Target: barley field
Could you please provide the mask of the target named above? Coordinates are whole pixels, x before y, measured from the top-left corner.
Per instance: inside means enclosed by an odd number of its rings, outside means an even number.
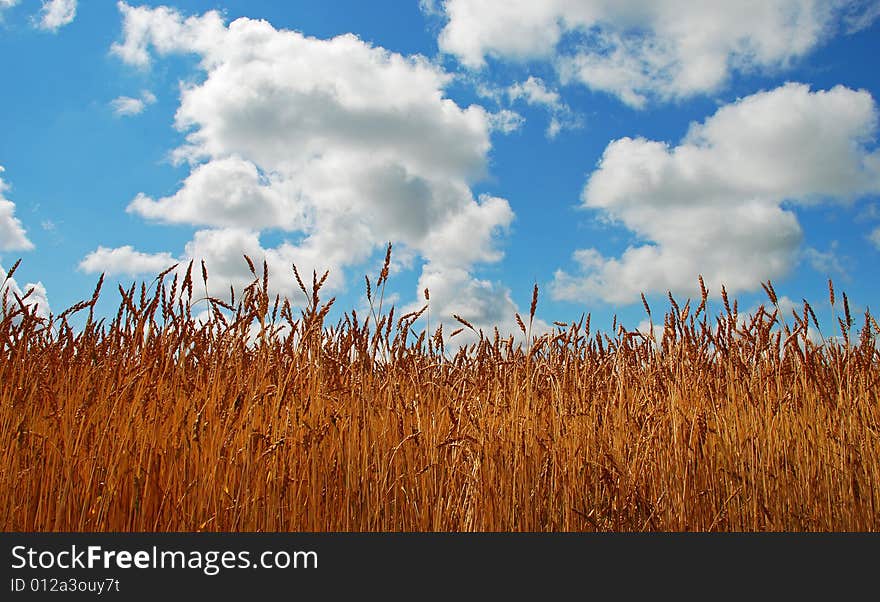
[[[8,531],[869,531],[880,529],[880,362],[877,321],[869,314],[852,316],[847,297],[828,285],[836,325],[820,324],[810,304],[783,316],[771,283],[765,283],[767,303],[747,315],[723,292],[717,315],[707,312],[708,291],[692,301],[670,300],[661,314],[644,302],[654,330],[593,332],[588,316],[540,334],[530,333],[540,295],[536,286],[529,315],[515,317],[522,330],[516,338],[480,332],[459,315],[455,332],[417,330],[428,310],[399,316],[382,300],[389,269],[365,285],[371,308],[366,316],[351,310],[335,323],[327,323],[333,301],[320,298],[321,275],[272,275],[295,278],[308,301],[298,305],[269,295],[269,274],[246,258],[255,279],[240,296],[208,297],[208,269],[198,264],[119,291],[118,313],[101,321],[93,314],[102,283],[91,298],[47,319],[37,315],[24,300],[5,295],[0,332],[0,529]]]

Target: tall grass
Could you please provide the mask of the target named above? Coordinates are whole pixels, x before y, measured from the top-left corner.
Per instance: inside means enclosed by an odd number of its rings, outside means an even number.
[[[723,311],[709,316],[705,288],[700,300],[680,304],[674,298],[652,333],[632,332],[616,325],[612,333],[592,332],[589,317],[528,339],[537,301],[536,289],[528,319],[516,315],[525,342],[479,333],[464,317],[457,320],[476,342],[452,350],[442,330],[413,332],[421,312],[398,316],[381,301],[388,270],[367,287],[372,310],[364,317],[351,310],[335,324],[326,324],[330,303],[321,302],[319,276],[307,284],[295,273],[307,301],[302,310],[268,294],[268,276],[249,261],[254,280],[238,298],[200,298],[192,267],[120,292],[118,312],[109,323],[94,318],[101,282],[91,299],[47,320],[21,300],[6,298],[0,323],[0,527],[6,531],[267,531],[870,530],[880,528],[880,365],[875,337],[880,329],[870,313],[856,324],[847,300],[830,299],[839,315],[840,336],[815,344],[809,330],[820,328],[810,305],[783,317],[771,284],[765,284],[770,302],[746,317],[723,295]],[[74,329],[68,321],[75,312],[87,312],[84,327]]]

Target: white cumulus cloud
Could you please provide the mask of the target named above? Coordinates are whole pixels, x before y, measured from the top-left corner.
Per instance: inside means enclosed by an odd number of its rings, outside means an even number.
[[[49,303],[46,289],[42,282],[28,283],[23,287],[19,286],[14,278],[8,278],[6,270],[0,264],[0,303],[4,303],[7,311],[18,309],[20,304],[16,297],[20,299],[23,305],[41,317],[48,317],[51,310]]]
[[[292,297],[298,292],[289,267],[294,262],[303,273],[331,269],[328,289],[344,289],[346,268],[362,265],[390,241],[401,254],[422,257],[423,279],[445,273],[460,283],[464,273],[476,288],[485,287],[475,273],[479,264],[501,260],[498,240],[514,218],[506,199],[474,195],[470,186],[485,175],[492,130],[515,130],[519,121],[513,112],[492,115],[478,105],[463,107],[446,97],[444,89],[453,77],[421,56],[403,56],[369,44],[350,34],[323,40],[276,28],[267,22],[242,17],[227,25],[217,11],[188,17],[171,8],[132,7],[120,1],[124,36],[111,50],[128,64],[146,68],[159,57],[175,53],[195,54],[203,76],[183,85],[174,125],[187,136],[185,144],[173,151],[176,160],[190,164],[190,173],[175,193],[157,200],[144,191],[129,202],[128,211],[155,222],[191,224],[201,228],[179,256],[180,260],[205,259],[213,282],[243,283],[251,279],[241,254],[269,264],[277,291]],[[262,233],[279,230],[285,240],[273,248],[264,246]],[[82,266],[89,271],[102,270],[107,249]],[[488,286],[506,304],[503,286]],[[437,294],[436,314],[445,313]],[[477,322],[490,317],[470,315]]]
[[[0,178],[0,251],[6,251],[29,250],[34,246],[28,238],[20,220],[15,217],[15,204],[11,201],[5,198],[4,194],[9,188],[2,178]],[[4,168],[0,165],[0,175],[4,172]]]
[[[876,6],[856,0],[825,2],[818,0],[747,0],[732,3],[724,0],[684,3],[677,0],[658,0],[651,2],[621,2],[602,0],[446,0],[444,10],[448,20],[439,37],[440,48],[473,69],[483,67],[487,57],[524,62],[534,60],[552,61],[562,82],[576,82],[615,95],[630,106],[641,107],[652,98],[667,100],[711,92],[723,85],[732,72],[783,68],[806,54],[841,27],[851,31],[868,26],[878,15]]]
[[[114,112],[118,116],[131,116],[140,114],[150,105],[155,103],[157,99],[153,93],[145,90],[140,97],[136,97],[120,96],[111,101],[110,105]]]
[[[583,206],[630,230],[639,239],[618,257],[607,257],[595,248],[578,249],[573,256],[580,269],[574,274],[559,270],[555,275],[554,294],[559,299],[601,298],[609,302],[635,301],[641,291],[697,294],[697,277],[701,274],[716,295],[722,283],[731,291],[756,289],[762,280],[782,278],[796,265],[803,233],[792,206],[829,200],[846,202],[880,190],[880,151],[867,148],[877,130],[877,107],[869,93],[838,86],[828,91],[811,91],[807,85],[790,83],[773,90],[757,93],[725,106],[703,122],[693,124],[684,139],[675,147],[642,138],[612,140],[582,193]]]
[[[507,134],[511,133],[520,129],[525,121],[525,118],[517,112],[507,109],[503,109],[490,115],[490,125],[492,130],[501,132]]]
[[[14,216],[15,210],[15,203],[5,198],[4,193],[10,188],[0,177],[0,251],[24,251],[33,249],[34,245],[27,237],[24,229],[19,219]],[[27,283],[22,290],[14,278],[7,278],[7,273],[0,264],[0,299],[6,299],[7,309],[18,304],[14,295],[18,295],[28,307],[37,306],[37,314],[44,317],[48,316],[50,310],[46,290],[42,282]],[[0,165],[0,174],[4,173],[4,168]]]
[[[524,99],[529,105],[544,105],[555,109],[561,105],[561,99],[559,93],[554,90],[548,89],[542,79],[532,76],[530,76],[527,80],[513,84],[507,89],[507,93],[511,100]]]
[[[39,24],[40,29],[56,32],[61,28],[73,22],[76,16],[77,4],[77,0],[44,0],[41,10],[41,18]]]
[[[510,290],[496,282],[474,278],[466,269],[436,269],[430,266],[421,273],[418,285],[420,290],[429,289],[430,297],[428,302],[420,301],[407,306],[404,311],[415,311],[427,302],[430,310],[431,330],[435,329],[440,321],[435,317],[440,309],[440,315],[446,317],[455,314],[465,319],[490,339],[496,326],[503,338],[513,333],[517,341],[524,341],[523,336],[515,319],[515,314],[520,311],[512,299]],[[473,343],[480,335],[456,321],[444,320],[444,328],[447,335],[460,328],[464,329],[452,340],[458,345]],[[537,317],[532,325],[531,335],[538,336],[550,330],[550,325]],[[522,318],[528,322],[528,314]]]
[[[515,83],[506,88],[507,96],[511,102],[522,101],[529,105],[542,107],[550,113],[551,117],[546,133],[548,138],[554,138],[564,129],[578,128],[582,125],[581,120],[561,98],[560,94],[555,90],[548,88],[541,78],[530,76],[524,81]]]
[[[150,254],[136,251],[132,246],[125,246],[117,248],[107,248],[100,245],[96,250],[88,254],[80,263],[79,268],[87,272],[102,272],[112,275],[126,274],[131,276],[144,275],[155,275],[174,265],[177,261],[168,253]]]

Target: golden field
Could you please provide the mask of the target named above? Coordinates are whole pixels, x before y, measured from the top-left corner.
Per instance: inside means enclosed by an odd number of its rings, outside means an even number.
[[[810,305],[784,316],[769,282],[766,305],[745,316],[724,293],[718,314],[707,312],[707,294],[683,304],[670,297],[664,316],[653,315],[654,332],[592,332],[588,317],[535,336],[530,332],[538,298],[536,287],[529,316],[515,316],[522,330],[518,339],[476,332],[463,317],[457,322],[473,343],[450,348],[448,332],[413,332],[431,310],[399,316],[381,302],[388,275],[387,269],[367,289],[372,309],[367,316],[348,311],[337,323],[327,324],[330,305],[318,297],[322,278],[297,279],[308,300],[301,309],[268,294],[268,273],[251,265],[255,280],[240,296],[208,297],[208,272],[197,265],[120,292],[118,312],[112,320],[96,320],[93,311],[99,295],[49,319],[38,317],[26,302],[7,296],[0,322],[0,523],[3,531],[809,531],[877,530],[880,526],[880,356],[876,342],[880,327],[870,314],[851,316],[848,298],[829,290],[836,336],[817,341],[819,323]],[[76,314],[85,325],[74,328],[67,321]]]

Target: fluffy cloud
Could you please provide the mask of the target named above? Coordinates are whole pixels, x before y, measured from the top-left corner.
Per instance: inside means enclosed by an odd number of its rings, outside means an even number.
[[[543,80],[530,75],[525,81],[514,83],[506,89],[506,93],[511,102],[522,101],[529,105],[543,107],[550,113],[551,117],[546,133],[549,138],[554,138],[564,129],[580,127],[581,121],[562,100],[558,92],[547,88]]]
[[[154,275],[174,265],[176,261],[169,253],[149,254],[136,251],[130,246],[126,246],[112,249],[100,246],[96,250],[90,253],[80,262],[80,269],[89,272],[104,272],[110,275],[127,274],[132,276],[148,274]]]
[[[28,239],[20,221],[14,216],[15,204],[4,197],[4,192],[8,190],[8,186],[0,177],[0,251],[19,251],[30,250],[34,248],[32,242]],[[50,310],[45,287],[41,282],[33,283],[27,283],[23,289],[19,287],[14,278],[7,278],[7,273],[0,264],[0,299],[6,298],[8,304],[16,304],[13,294],[23,297],[29,292],[31,293],[23,300],[26,306],[37,306],[37,314],[43,316],[48,316]],[[0,174],[4,173],[4,168],[0,165]]]
[[[501,132],[505,134],[511,133],[520,129],[525,121],[524,117],[517,112],[506,109],[503,109],[490,115],[490,125],[492,130]]]
[[[561,106],[561,101],[559,93],[553,90],[547,89],[542,79],[530,76],[526,81],[513,84],[507,89],[507,93],[510,99],[514,101],[521,98],[531,105],[544,105],[554,109]]]
[[[448,21],[438,40],[442,51],[457,56],[466,67],[481,68],[487,56],[516,61],[541,59],[553,61],[563,82],[575,82],[616,95],[624,102],[635,107],[643,106],[651,96],[666,100],[712,91],[723,85],[732,71],[781,68],[807,53],[834,31],[840,21],[848,30],[863,28],[879,15],[876,6],[856,1],[823,2],[818,0],[798,0],[682,3],[678,0],[660,0],[653,2],[613,2],[606,0],[447,0],[444,6]]]
[[[75,19],[77,7],[77,0],[45,0],[42,5],[39,27],[45,30],[56,32],[62,27],[69,24]]]
[[[880,250],[880,227],[876,227],[878,228],[873,229],[868,236],[869,240]]]
[[[33,245],[27,237],[24,229],[19,219],[14,216],[15,210],[15,204],[4,197],[4,192],[8,190],[8,186],[0,177],[0,251],[6,251],[29,250],[33,248]],[[4,168],[0,165],[0,175],[4,172]]]
[[[493,327],[497,327],[502,336],[513,334],[520,342],[523,338],[514,316],[520,310],[512,299],[510,290],[497,283],[474,278],[466,269],[438,269],[434,266],[428,265],[423,271],[419,280],[419,290],[430,289],[430,311],[431,329],[435,329],[441,320],[436,319],[438,315],[446,318],[454,314],[461,316],[488,337],[493,337]],[[453,340],[456,344],[468,344],[478,340],[478,334],[465,327]],[[543,320],[535,319],[532,328],[532,336],[538,336],[550,330],[550,326]],[[458,322],[445,320],[444,328],[447,335],[453,330],[464,327]],[[405,311],[414,311],[420,308],[424,302],[411,304]],[[528,321],[528,315],[523,318]]]
[[[121,96],[111,101],[110,105],[114,112],[118,116],[131,116],[140,114],[150,105],[156,102],[157,99],[153,93],[149,91],[145,91],[137,98],[133,97]]]
[[[406,57],[366,43],[351,34],[320,40],[291,31],[277,30],[267,22],[242,18],[226,25],[218,12],[188,18],[171,8],[132,7],[119,2],[124,18],[123,39],[111,50],[126,63],[145,68],[157,57],[175,53],[196,54],[204,77],[183,86],[175,123],[187,141],[173,153],[175,158],[192,166],[188,177],[174,194],[157,200],[142,192],[129,205],[127,211],[157,222],[202,226],[179,259],[206,259],[213,280],[242,284],[250,278],[241,253],[268,263],[279,293],[296,295],[289,267],[294,262],[303,273],[331,269],[330,289],[345,287],[344,269],[365,263],[390,240],[403,253],[419,255],[426,267],[422,279],[446,273],[459,282],[465,273],[477,289],[485,284],[474,273],[476,265],[501,259],[496,240],[514,218],[507,200],[490,196],[476,198],[469,187],[485,174],[491,131],[518,127],[514,113],[493,116],[479,106],[462,107],[445,97],[444,89],[452,76],[422,57]],[[113,259],[109,249],[86,258],[84,269],[98,272]],[[271,230],[290,236],[277,247],[264,248],[260,233]],[[500,287],[491,285],[503,303],[507,297]],[[130,250],[119,256],[141,262]],[[439,295],[433,311],[444,314]],[[475,322],[490,318],[470,313]]]
[[[146,218],[167,223],[187,223],[204,226],[227,227],[249,227],[257,229],[279,227],[288,230],[299,229],[305,227],[305,217],[301,209],[289,203],[281,185],[275,185],[262,176],[254,164],[238,157],[226,157],[195,166],[181,188],[172,196],[156,200],[140,193],[128,206],[127,211],[138,214]]]
[[[880,189],[880,151],[866,148],[877,130],[877,109],[870,94],[839,86],[827,91],[811,91],[806,85],[790,83],[770,91],[755,94],[723,107],[703,122],[693,124],[684,139],[675,147],[642,138],[614,140],[607,146],[597,170],[590,177],[582,195],[583,207],[598,211],[601,216],[629,229],[642,242],[629,247],[618,257],[606,257],[594,248],[578,250],[573,257],[581,269],[574,275],[558,270],[554,284],[554,296],[563,299],[601,298],[609,302],[635,301],[641,291],[696,294],[696,278],[701,273],[716,294],[723,282],[731,292],[755,289],[762,280],[784,277],[798,260],[802,231],[791,205],[834,200],[846,202]]]
[[[51,310],[49,304],[46,290],[42,282],[32,283],[27,283],[23,289],[19,286],[14,278],[7,278],[7,273],[1,264],[0,267],[0,304],[5,300],[7,310],[18,308],[18,303],[15,298],[16,294],[22,300],[24,305],[30,309],[35,309],[37,315],[43,317],[48,317]]]

